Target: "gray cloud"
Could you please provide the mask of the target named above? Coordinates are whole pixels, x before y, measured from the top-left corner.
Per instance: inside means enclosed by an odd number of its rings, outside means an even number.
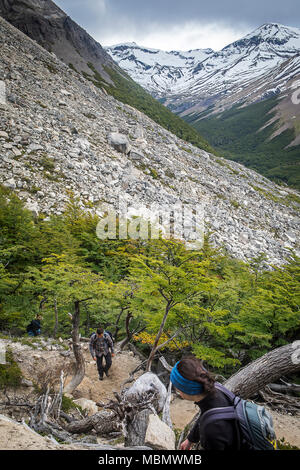
[[[149,36],[150,31],[162,31],[173,25],[179,26],[191,22],[196,22],[200,25],[211,23],[225,25],[233,29],[249,32],[264,23],[269,22],[278,22],[286,25],[299,27],[300,9],[300,0],[286,0],[282,2],[277,2],[273,0],[253,0],[249,1],[235,0],[145,0],[57,0],[56,3],[69,15],[102,43],[107,45],[110,37],[115,37],[118,31],[123,39],[127,34],[130,41],[135,36],[139,39],[143,37],[143,33]]]

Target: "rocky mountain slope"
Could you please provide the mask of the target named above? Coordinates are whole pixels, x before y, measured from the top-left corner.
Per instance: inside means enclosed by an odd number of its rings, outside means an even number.
[[[131,105],[143,112],[160,124],[180,137],[207,150],[211,148],[195,129],[156,100],[117,65],[108,53],[82,28],[76,23],[51,0],[0,0],[0,15],[10,23],[46,49],[54,54],[67,65],[81,74],[102,89],[124,103]]]
[[[140,204],[149,207],[152,203],[170,205],[178,202],[195,205],[200,203],[204,205],[206,231],[211,229],[213,242],[226,248],[232,255],[245,260],[264,252],[268,255],[268,263],[283,263],[289,248],[297,249],[299,236],[299,198],[293,190],[280,187],[253,171],[237,163],[226,161],[191,145],[175,136],[135,109],[119,102],[62,62],[0,17],[0,76],[5,82],[7,94],[6,103],[0,104],[0,182],[16,191],[34,212],[59,213],[64,210],[70,190],[81,199],[83,208],[103,214],[103,201],[117,206],[121,200],[133,206]],[[122,145],[116,146],[116,137],[122,140]]]
[[[95,68],[103,77],[107,82],[112,83],[110,76],[106,72],[104,67],[108,66],[119,70],[115,63],[98,42],[97,42],[82,28],[77,24],[51,0],[0,0],[0,15],[31,38],[36,41],[50,52],[54,53],[64,62],[71,65],[79,71],[89,73],[90,69],[87,63],[92,63]]]

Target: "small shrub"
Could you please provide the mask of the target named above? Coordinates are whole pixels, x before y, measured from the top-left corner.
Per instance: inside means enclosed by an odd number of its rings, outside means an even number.
[[[13,354],[10,348],[7,348],[6,355],[6,364],[0,364],[0,388],[12,387],[16,388],[16,387],[20,386],[22,378],[22,373],[18,365],[13,358]]]
[[[285,441],[285,438],[281,438],[283,439],[277,440],[277,446],[279,450],[300,450],[297,446],[292,445],[289,443]]]
[[[74,403],[72,399],[64,395],[62,397],[62,410],[66,413],[73,409],[74,411],[77,407],[83,414],[83,412],[82,408],[78,405]]]

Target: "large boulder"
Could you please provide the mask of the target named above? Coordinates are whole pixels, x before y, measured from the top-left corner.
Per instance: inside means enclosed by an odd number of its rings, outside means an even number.
[[[162,450],[175,450],[175,444],[176,440],[174,431],[156,415],[152,414],[149,417],[144,444],[145,445],[155,449]]]
[[[126,135],[115,132],[111,132],[108,136],[108,140],[109,144],[113,146],[116,150],[127,155],[130,151],[131,150],[131,146],[128,139]]]

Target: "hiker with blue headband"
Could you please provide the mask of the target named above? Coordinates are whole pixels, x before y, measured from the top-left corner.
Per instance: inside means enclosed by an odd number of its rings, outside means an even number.
[[[215,381],[213,377],[204,367],[202,361],[194,357],[187,357],[177,362],[173,368],[170,377],[172,383],[182,398],[193,402],[199,406],[201,414],[213,408],[227,407],[231,405],[230,399],[215,387]],[[201,447],[205,450],[238,450],[240,447],[239,431],[235,423],[231,421],[221,420],[217,422],[213,422],[205,427],[205,435],[200,435],[200,417],[189,433],[187,438],[181,445],[181,450],[190,450],[193,445],[201,441]]]

